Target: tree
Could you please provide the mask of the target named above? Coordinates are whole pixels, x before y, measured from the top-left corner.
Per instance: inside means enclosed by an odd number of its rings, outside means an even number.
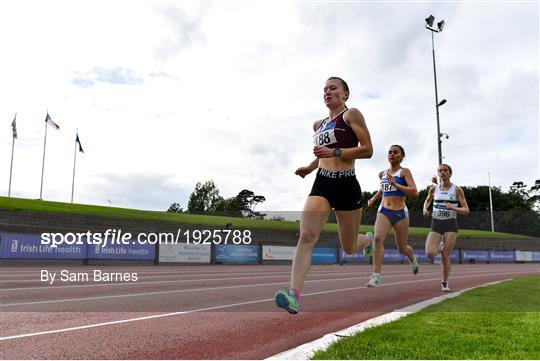
[[[528,193],[529,193],[529,198],[527,202],[531,208],[535,210],[536,212],[540,212],[540,179],[536,179],[535,183],[530,189]]]
[[[223,212],[229,215],[234,216],[252,218],[257,218],[262,219],[263,215],[258,212],[253,211],[254,206],[265,201],[265,196],[256,195],[250,190],[245,189],[241,191],[237,196],[226,199],[221,198],[217,204],[216,203],[215,211],[219,212]]]
[[[514,193],[518,195],[525,200],[528,199],[528,193],[526,189],[527,188],[525,184],[524,183],[520,181],[515,181],[517,182],[513,182],[512,186],[510,186],[510,193]]]
[[[195,189],[191,194],[188,204],[188,213],[206,213],[210,212],[215,211],[218,205],[223,199],[219,194],[219,191],[213,181],[207,181],[203,184],[197,182]]]
[[[170,205],[167,211],[167,212],[172,213],[183,213],[183,209],[181,208],[180,204],[175,202]]]

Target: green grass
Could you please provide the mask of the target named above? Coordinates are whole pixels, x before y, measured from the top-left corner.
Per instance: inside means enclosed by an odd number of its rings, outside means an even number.
[[[298,222],[259,220],[213,216],[186,214],[178,214],[163,212],[111,207],[75,204],[15,198],[0,197],[0,209],[39,212],[54,212],[87,215],[120,219],[138,219],[150,221],[160,221],[186,224],[222,226],[229,222],[233,223],[236,228],[241,228],[275,230],[298,230]],[[505,233],[470,230],[460,230],[459,237],[482,238],[503,238],[514,239],[531,237]],[[409,236],[425,238],[429,229],[420,227],[410,227]],[[337,224],[327,224],[323,230],[327,232],[337,232]],[[373,226],[363,226],[359,227],[361,232],[373,231]]]
[[[522,278],[487,287],[471,290],[456,298],[447,300],[394,322],[370,329],[342,340],[332,346],[326,351],[318,351],[312,359],[536,359],[540,359],[540,276]]]

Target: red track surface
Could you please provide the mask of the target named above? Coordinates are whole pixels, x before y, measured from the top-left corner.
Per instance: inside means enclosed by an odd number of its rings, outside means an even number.
[[[419,275],[413,276],[408,265],[384,265],[384,284],[374,289],[364,288],[371,272],[370,266],[312,266],[301,299],[302,313],[292,316],[274,306],[273,293],[289,280],[290,266],[271,266],[121,267],[2,267],[1,272],[1,315],[0,354],[2,359],[258,359],[265,358],[376,316],[441,294],[440,289],[440,265],[422,265]],[[454,265],[450,286],[456,290],[493,281],[540,273],[540,265],[536,264],[485,265]],[[52,285],[40,281],[40,269],[52,271],[90,272],[94,269],[115,272],[137,272],[139,281],[132,283],[56,282]]]

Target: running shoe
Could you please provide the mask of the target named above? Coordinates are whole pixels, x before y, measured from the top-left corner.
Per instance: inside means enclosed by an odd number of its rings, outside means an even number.
[[[416,255],[414,255],[414,258],[412,262],[410,262],[413,272],[414,276],[415,275],[418,273],[419,269],[419,263],[418,263]]]
[[[277,306],[284,309],[292,314],[297,314],[299,311],[299,302],[295,295],[293,291],[286,286],[280,290],[276,293],[274,298]]]
[[[366,285],[366,286],[371,288],[381,284],[382,282],[382,276],[378,273],[373,273],[371,276],[370,280]]]
[[[450,292],[450,289],[448,285],[448,282],[441,281],[441,290],[444,292]]]
[[[374,253],[374,235],[372,232],[368,232],[365,234],[370,240],[370,244],[363,249],[363,256],[367,258],[371,257]]]

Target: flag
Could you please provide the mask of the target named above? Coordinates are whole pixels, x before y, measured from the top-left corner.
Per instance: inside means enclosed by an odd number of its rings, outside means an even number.
[[[13,121],[11,125],[12,126],[13,136],[14,139],[17,139],[17,135],[16,122],[16,113]]]
[[[48,113],[47,113],[45,121],[47,123],[54,127],[55,129],[59,129],[60,128],[58,124],[54,123]]]
[[[78,134],[77,132],[76,139],[76,144],[80,145],[79,146],[79,151],[83,153],[84,153],[79,137],[78,138]]]

